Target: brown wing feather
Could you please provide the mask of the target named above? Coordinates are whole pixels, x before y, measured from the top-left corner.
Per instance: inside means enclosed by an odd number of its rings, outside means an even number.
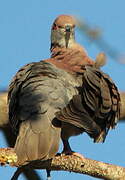
[[[67,107],[65,107],[62,111],[57,114],[57,118],[62,121],[72,124],[75,126],[83,129],[83,131],[87,132],[90,136],[94,138],[94,142],[104,142],[106,136],[110,128],[114,128],[119,118],[120,110],[120,96],[118,90],[116,86],[108,75],[104,73],[100,70],[94,67],[90,66],[85,66],[85,70],[83,76],[83,84],[81,88],[80,89],[80,94],[73,97],[73,98],[70,102]]]

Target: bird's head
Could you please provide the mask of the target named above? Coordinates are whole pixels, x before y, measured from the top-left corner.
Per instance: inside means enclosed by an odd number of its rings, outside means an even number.
[[[61,15],[57,17],[54,22],[52,26],[51,33],[51,50],[54,47],[58,47],[71,48],[73,44],[75,41],[75,23],[76,25],[75,19],[74,17],[67,15]]]

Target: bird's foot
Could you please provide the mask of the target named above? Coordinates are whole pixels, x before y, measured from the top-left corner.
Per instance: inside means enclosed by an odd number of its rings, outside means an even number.
[[[61,154],[64,155],[73,155],[78,157],[83,160],[84,159],[86,158],[82,155],[76,152],[72,151],[72,150],[69,143],[67,139],[65,139],[67,140],[63,139],[63,146],[64,144],[63,150]]]
[[[81,159],[85,159],[85,158],[82,154],[75,152],[73,152],[72,155],[79,157]]]
[[[73,155],[78,157],[83,160],[84,159],[86,158],[81,154],[73,151],[66,150],[68,151],[64,151],[60,154],[63,155]]]

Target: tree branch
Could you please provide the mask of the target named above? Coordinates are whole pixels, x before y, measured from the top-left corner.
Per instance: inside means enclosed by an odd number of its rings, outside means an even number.
[[[82,159],[76,156],[72,155],[58,155],[60,156],[55,156],[53,159],[45,161],[37,160],[31,162],[27,165],[22,166],[22,168],[26,169],[25,170],[29,168],[34,169],[41,169],[60,170],[67,171],[84,174],[88,175],[102,179],[109,180],[124,180],[125,178],[125,168],[118,166],[101,162],[93,160],[86,158]],[[11,166],[21,167],[20,166],[17,162],[17,157],[13,149],[14,148],[1,148],[0,151],[0,163],[3,165],[8,164]]]
[[[3,92],[5,93],[0,93],[0,127],[5,127],[8,123],[8,115],[7,111],[8,113],[7,106],[7,92]]]

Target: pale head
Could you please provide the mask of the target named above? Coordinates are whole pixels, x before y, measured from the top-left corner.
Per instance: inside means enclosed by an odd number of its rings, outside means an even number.
[[[75,41],[75,27],[76,21],[74,17],[73,16],[65,15],[61,15],[57,17],[54,22],[52,26],[51,33],[51,48],[54,47],[63,47],[68,48],[72,47],[72,45]]]

